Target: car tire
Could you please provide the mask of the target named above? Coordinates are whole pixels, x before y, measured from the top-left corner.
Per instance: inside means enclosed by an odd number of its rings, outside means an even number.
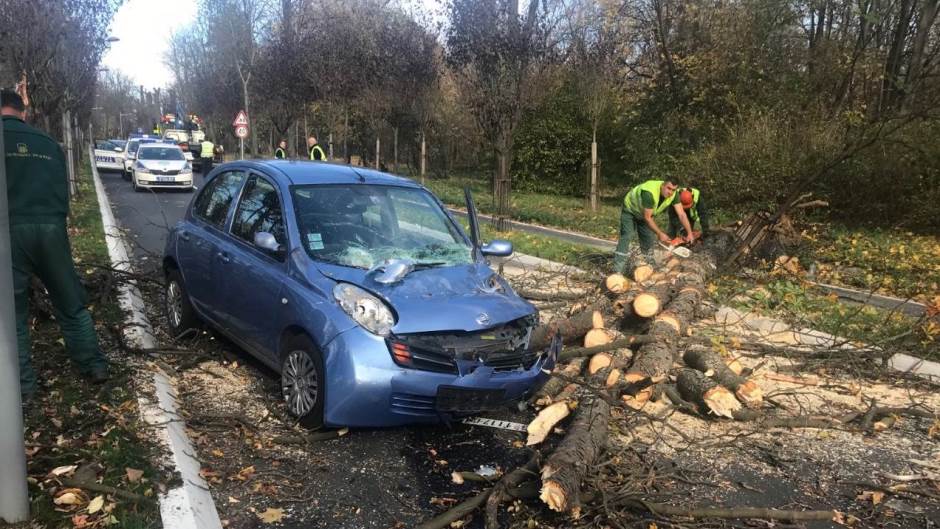
[[[130,181],[131,179],[131,173],[125,170],[123,170],[122,173],[122,178],[126,181]]]
[[[164,290],[164,306],[168,329],[172,337],[178,337],[190,330],[199,327],[199,319],[192,305],[181,274],[177,268],[170,268],[167,274]]]
[[[325,391],[324,364],[318,349],[308,337],[302,335],[291,338],[283,349],[280,380],[281,392],[289,414],[297,419],[301,426],[310,429],[315,429],[323,426],[324,422],[323,416]]]

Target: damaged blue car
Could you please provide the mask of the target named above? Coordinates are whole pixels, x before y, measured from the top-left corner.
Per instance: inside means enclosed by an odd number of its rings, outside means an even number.
[[[470,231],[469,236],[427,189],[409,180],[353,166],[290,161],[228,162],[214,169],[168,238],[164,258],[166,316],[170,332],[178,337],[204,321],[279,373],[286,408],[305,426],[390,426],[419,422],[434,422],[493,409],[525,398],[543,383],[555,360],[553,351],[530,349],[530,340],[539,313],[488,266],[486,258],[511,255],[512,244],[500,240],[481,245],[472,199],[467,191]]]

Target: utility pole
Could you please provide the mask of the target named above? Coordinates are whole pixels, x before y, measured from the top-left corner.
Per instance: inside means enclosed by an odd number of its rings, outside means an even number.
[[[24,439],[19,376],[19,364],[16,339],[9,216],[5,162],[0,160],[0,425],[0,467],[4,468],[0,475],[0,520],[10,523],[25,521],[29,518],[29,509]],[[3,125],[0,119],[0,148],[4,148]]]

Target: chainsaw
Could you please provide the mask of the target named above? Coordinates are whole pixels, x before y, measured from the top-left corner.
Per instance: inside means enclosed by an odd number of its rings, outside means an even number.
[[[662,248],[676,256],[683,258],[687,258],[691,256],[691,251],[688,245],[693,243],[687,243],[683,237],[676,237],[668,243],[661,242],[659,243]],[[693,240],[697,242],[698,237]],[[697,235],[698,235],[698,232],[692,232]]]

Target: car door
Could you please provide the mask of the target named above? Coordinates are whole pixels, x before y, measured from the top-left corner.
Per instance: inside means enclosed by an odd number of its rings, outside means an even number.
[[[282,303],[282,291],[285,275],[288,244],[282,207],[283,202],[276,186],[271,180],[259,174],[253,173],[248,177],[232,218],[228,239],[221,249],[221,253],[228,258],[223,260],[224,304],[230,318],[229,325],[234,332],[251,346],[268,354],[270,360],[277,362],[276,349],[281,316],[286,307]],[[255,245],[255,235],[261,232],[271,233],[280,245],[279,251],[265,250]]]
[[[177,239],[177,253],[187,290],[196,309],[207,318],[218,323],[226,323],[222,290],[223,277],[229,268],[226,256],[221,252],[232,207],[246,179],[246,173],[240,169],[219,174],[207,184],[193,202],[191,213],[179,229]]]

